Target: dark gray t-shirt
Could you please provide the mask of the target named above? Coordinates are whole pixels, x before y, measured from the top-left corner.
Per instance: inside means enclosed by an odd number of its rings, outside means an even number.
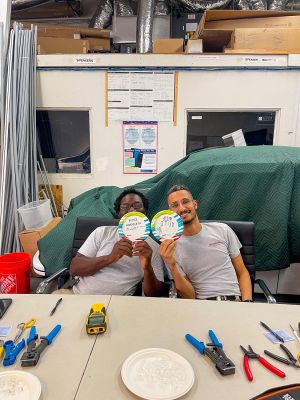
[[[203,299],[220,295],[240,295],[240,289],[235,270],[233,265],[231,259],[239,255],[242,246],[234,232],[227,224],[213,222],[211,223],[202,223],[202,229],[198,234],[191,236],[183,236],[176,242],[175,258],[182,274],[187,276],[194,288],[196,293],[196,298]]]
[[[135,256],[133,257],[123,256],[116,262],[106,266],[91,276],[80,277],[79,283],[72,288],[75,294],[100,294],[123,295],[133,295],[138,284],[144,278],[144,272],[139,262],[139,257]],[[81,254],[88,257],[98,257],[110,254],[116,242],[120,240],[116,226],[100,227],[93,231],[78,251]],[[163,261],[158,253],[159,245],[152,239],[149,236],[146,240],[152,249],[152,257],[151,264],[158,280],[164,281],[163,268]]]

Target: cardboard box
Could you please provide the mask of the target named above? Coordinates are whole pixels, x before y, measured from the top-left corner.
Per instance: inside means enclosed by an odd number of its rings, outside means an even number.
[[[83,40],[64,38],[40,37],[38,37],[37,44],[37,51],[39,55],[48,54],[86,54],[90,49],[89,40]]]
[[[300,20],[300,12],[272,11],[259,10],[255,11],[244,10],[240,11],[236,10],[207,10],[203,15],[194,36],[195,39],[199,38],[203,38],[203,50],[206,52],[222,52],[224,47],[228,46],[231,39],[231,35],[235,28],[246,28],[250,26],[259,28],[264,27],[277,26],[281,24],[285,27],[290,24],[294,24],[297,28]],[[290,18],[294,16],[297,17],[288,22],[287,18]],[[276,21],[278,17],[280,20]]]
[[[41,238],[45,236],[55,227],[59,224],[62,219],[63,218],[57,217],[53,218],[51,222],[42,228],[29,230],[25,230],[19,233],[19,237],[22,247],[24,251],[30,254],[32,260],[33,256],[34,256],[38,249],[37,243]]]
[[[189,39],[185,47],[185,53],[192,54],[196,54],[203,53],[203,43],[202,39]]]
[[[230,44],[230,48],[234,50],[245,51],[244,50],[263,51],[274,54],[300,53],[300,29],[281,29],[271,28],[267,29],[261,28],[252,28],[247,29],[237,29],[233,32]]]
[[[154,39],[153,42],[153,53],[160,54],[174,54],[183,53],[183,39],[179,39],[175,38],[177,39]]]

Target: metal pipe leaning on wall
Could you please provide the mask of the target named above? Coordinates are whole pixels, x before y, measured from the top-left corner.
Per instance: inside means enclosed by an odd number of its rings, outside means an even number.
[[[20,206],[37,199],[36,127],[35,118],[36,106],[35,102],[36,74],[36,29],[32,27],[31,30],[23,30],[23,25],[15,23],[10,35],[8,54],[4,72],[3,99],[4,111],[1,117],[2,122],[0,164],[1,177],[0,188],[0,254],[21,250],[17,234],[24,228],[17,211]]]
[[[137,41],[136,48],[137,53],[148,53],[152,52],[152,36],[153,28],[154,8],[155,0],[140,0],[138,7],[137,22],[137,33],[136,37]]]

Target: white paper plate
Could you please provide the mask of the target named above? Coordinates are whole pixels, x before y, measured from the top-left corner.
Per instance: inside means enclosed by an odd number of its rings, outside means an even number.
[[[149,236],[150,232],[150,222],[146,216],[142,213],[138,212],[129,212],[123,216],[119,222],[118,229],[118,233],[120,237],[126,237],[132,241],[138,241],[145,240]]]
[[[160,348],[147,348],[134,353],[125,360],[122,366],[121,372],[121,376],[124,383],[131,392],[140,397],[147,400],[174,400],[186,394],[192,387],[194,383],[194,370],[187,360],[180,355],[172,351]]]
[[[16,370],[0,372],[0,400],[39,400],[41,393],[41,384],[38,378],[34,375],[30,373]]]
[[[151,228],[152,232],[156,239],[162,241],[167,239],[171,239],[175,240],[179,239],[182,235],[184,228],[183,222],[180,216],[176,213],[169,210],[164,210],[157,213],[153,218],[151,224]]]

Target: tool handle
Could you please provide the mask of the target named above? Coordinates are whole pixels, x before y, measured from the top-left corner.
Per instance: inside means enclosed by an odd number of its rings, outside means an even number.
[[[186,334],[185,337],[187,341],[191,344],[202,354],[206,353],[205,352],[205,347],[204,343],[199,341],[191,335],[190,334]]]
[[[220,343],[213,330],[209,330],[208,334],[213,344],[218,347],[222,349],[223,347],[222,343]]]
[[[296,363],[297,361],[293,355],[285,345],[281,344],[280,345],[280,346],[282,349],[287,355],[289,359],[292,363]]]
[[[282,378],[283,378],[287,375],[285,373],[277,368],[273,365],[268,362],[267,360],[260,356],[258,359],[261,364],[262,364],[273,373]]]
[[[31,341],[35,340],[36,332],[36,327],[34,326],[32,326],[30,330],[30,331],[27,341],[27,346]]]
[[[253,381],[253,376],[250,368],[249,361],[248,357],[245,354],[243,362],[244,369],[246,376],[249,381]]]
[[[264,350],[264,353],[270,357],[274,359],[287,365],[290,365],[291,364],[290,361],[284,358],[279,356],[272,353],[267,350]]]
[[[57,325],[56,325],[53,329],[45,338],[47,341],[49,346],[51,344],[53,340],[60,330],[61,329],[61,325],[59,324]]]

